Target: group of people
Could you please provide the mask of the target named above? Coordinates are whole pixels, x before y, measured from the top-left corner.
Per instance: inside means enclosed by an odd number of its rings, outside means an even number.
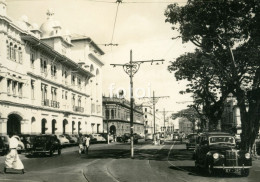
[[[86,155],[88,154],[88,150],[90,146],[90,136],[88,135],[83,136],[82,134],[79,134],[79,154],[85,153]]]

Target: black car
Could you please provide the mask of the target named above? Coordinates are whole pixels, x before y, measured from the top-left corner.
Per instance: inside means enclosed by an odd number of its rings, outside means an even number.
[[[187,150],[191,149],[195,149],[196,144],[196,140],[198,136],[198,135],[194,133],[192,134],[187,135],[187,139],[186,137],[187,141],[186,146]]]
[[[5,138],[1,136],[0,137],[0,155],[4,155],[7,154],[9,147],[9,145],[5,142]]]
[[[60,156],[62,147],[59,140],[57,139],[56,135],[38,135],[40,136],[36,136],[33,142],[33,148],[31,152],[33,154],[44,153],[44,154],[48,153],[51,157],[53,154],[53,153],[57,151]]]
[[[33,148],[33,143],[36,136],[37,135],[22,134],[19,135],[19,136],[25,147],[25,151],[27,152],[31,152],[31,151]]]
[[[131,138],[131,134],[129,133],[125,133],[122,137],[122,139],[124,143],[129,142],[130,142]],[[137,144],[138,142],[138,138],[139,140],[138,135],[134,134],[133,133],[133,138],[134,142],[133,140],[134,144]]]
[[[202,167],[207,170],[209,174],[215,174],[216,170],[220,170],[226,172],[240,172],[242,176],[249,176],[249,170],[252,165],[252,160],[251,155],[246,151],[236,149],[236,142],[234,136],[230,134],[222,132],[208,132],[206,133],[202,133],[198,138],[198,144],[195,149],[194,157],[195,161],[195,165],[197,168]]]

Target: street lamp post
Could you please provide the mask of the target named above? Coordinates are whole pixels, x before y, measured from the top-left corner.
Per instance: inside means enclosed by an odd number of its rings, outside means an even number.
[[[110,64],[115,67],[116,66],[122,66],[125,72],[129,75],[130,79],[130,135],[131,143],[130,147],[131,153],[131,157],[133,160],[134,156],[134,150],[133,143],[134,145],[133,134],[133,106],[134,102],[133,91],[133,77],[135,73],[139,70],[141,62],[142,63],[149,62],[153,63],[154,62],[158,62],[158,61],[162,62],[165,60],[156,60],[138,61],[133,61],[132,58],[132,50],[130,50],[130,61],[129,63],[121,64]]]

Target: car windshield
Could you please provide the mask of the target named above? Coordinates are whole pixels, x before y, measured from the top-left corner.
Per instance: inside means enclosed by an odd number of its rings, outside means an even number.
[[[210,144],[224,143],[231,144],[235,144],[235,139],[233,137],[227,136],[213,136],[215,137],[211,137],[209,138]]]

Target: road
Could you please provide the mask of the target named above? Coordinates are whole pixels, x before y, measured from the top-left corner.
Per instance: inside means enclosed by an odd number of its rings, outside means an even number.
[[[12,171],[6,174],[2,173],[4,165],[4,156],[0,157],[0,182],[4,181],[21,182],[40,182],[60,182],[58,181],[66,182],[120,182],[168,182],[172,181],[189,182],[230,182],[259,181],[260,175],[260,160],[254,160],[252,169],[249,177],[242,177],[237,174],[226,174],[219,176],[209,176],[202,170],[196,170],[194,166],[194,161],[191,159],[192,155],[192,150],[186,150],[185,145],[171,142],[166,142],[165,145],[153,145],[150,143],[141,142],[135,146],[135,158],[130,160],[130,147],[129,143],[125,144],[120,143],[104,144],[96,144],[91,146],[88,156],[78,154],[77,147],[63,149],[61,157],[57,154],[51,157],[47,156],[27,157],[24,155],[20,155],[25,166],[26,174],[17,174],[17,171]]]

